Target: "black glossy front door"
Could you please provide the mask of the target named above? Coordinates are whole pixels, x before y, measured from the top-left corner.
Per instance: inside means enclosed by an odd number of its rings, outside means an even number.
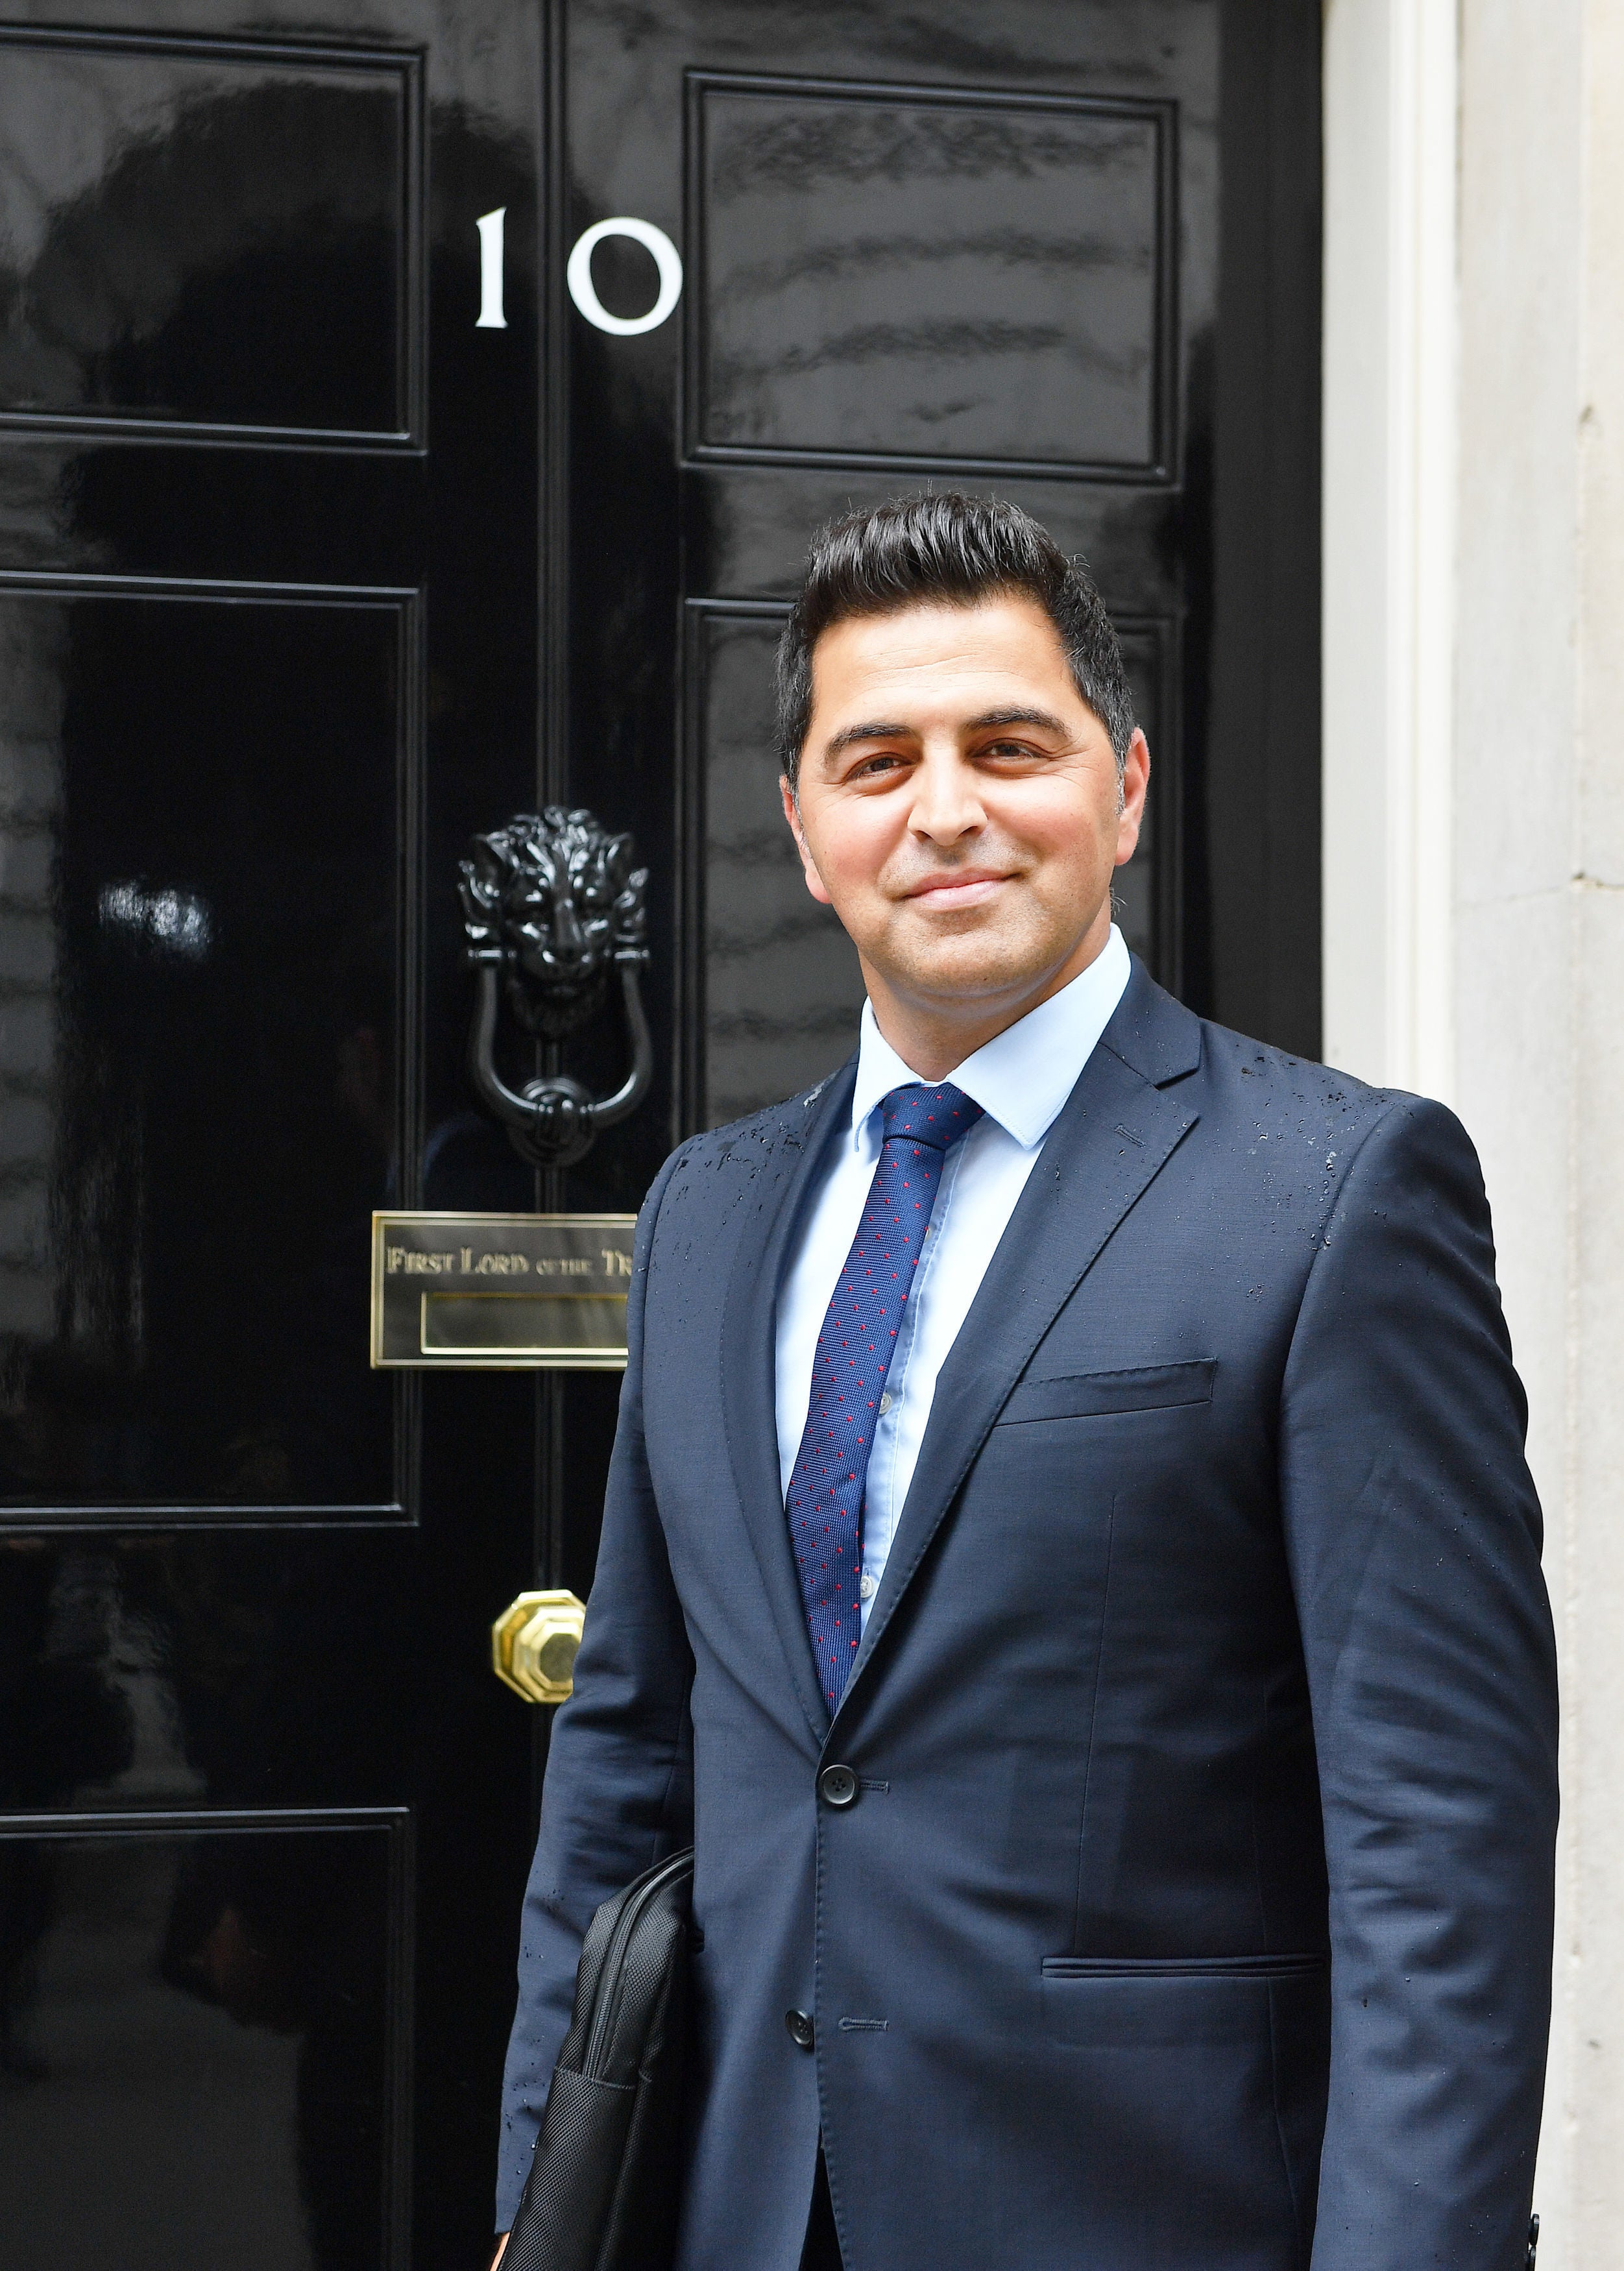
[[[35,2],[0,26],[0,2270],[459,2271],[487,2248],[500,2066],[544,1724],[489,1673],[489,1619],[526,1583],[590,1584],[615,1383],[605,1375],[379,1375],[367,1368],[368,1222],[374,1207],[633,1210],[672,1142],[828,1070],[850,1046],[860,994],[850,949],[803,891],[778,817],[770,746],[770,652],[812,525],[841,507],[935,482],[1014,495],[1089,557],[1121,624],[1157,766],[1148,845],[1123,880],[1123,926],[1166,980],[1233,1021],[1311,1048],[1316,994],[1315,367],[1317,17],[1274,0],[931,0],[908,10],[734,0],[516,7],[510,0]],[[569,1175],[533,1176],[476,1107],[462,1064],[468,1005],[454,866],[469,836],[547,800],[587,804],[649,862],[655,1095]],[[610,234],[570,296],[567,258],[585,229],[629,218],[659,231],[683,267],[672,312],[637,330],[662,281],[644,242]],[[620,1080],[625,1039],[609,1018],[568,1060],[600,1092]]]

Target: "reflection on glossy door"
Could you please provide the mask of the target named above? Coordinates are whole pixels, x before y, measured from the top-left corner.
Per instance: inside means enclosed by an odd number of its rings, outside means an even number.
[[[205,51],[157,31],[117,36],[40,25],[0,26],[0,141],[13,153],[0,248],[0,290],[12,310],[0,347],[0,411],[15,423],[153,421],[214,429],[402,437],[416,421],[420,203],[421,63],[415,56],[215,39]],[[310,291],[312,264],[326,269],[325,291]]]
[[[112,595],[90,578],[67,592],[0,578],[0,644],[12,675],[11,793],[0,824],[9,918],[0,932],[0,1150],[8,1188],[0,1231],[0,1507],[385,1507],[398,1501],[389,1396],[365,1365],[365,1273],[370,1208],[389,1180],[394,1142],[398,818],[408,756],[400,733],[409,599],[294,605],[272,591],[149,586]]]
[[[63,1834],[54,1824],[0,1835],[0,2260],[15,2265],[117,2263],[122,2271],[208,2271],[225,2262],[249,2271],[368,2271],[384,2261],[400,2141],[388,2136],[388,1969],[400,1961],[402,1816],[225,1828],[105,1822]],[[94,2122],[93,2166],[76,2178]]]

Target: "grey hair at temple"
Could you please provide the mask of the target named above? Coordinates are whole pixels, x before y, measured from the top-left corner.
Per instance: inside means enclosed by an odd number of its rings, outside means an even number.
[[[1083,562],[1067,558],[1043,527],[1015,504],[945,491],[898,499],[830,522],[812,540],[805,579],[780,637],[777,656],[777,745],[780,766],[793,790],[812,714],[812,653],[821,634],[845,620],[894,614],[916,605],[973,605],[995,596],[1028,597],[1048,615],[1062,643],[1076,690],[1106,730],[1121,771],[1136,723],[1118,639]]]

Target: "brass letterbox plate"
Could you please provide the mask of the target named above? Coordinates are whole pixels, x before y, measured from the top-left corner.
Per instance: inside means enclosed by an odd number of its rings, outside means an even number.
[[[619,1370],[626,1365],[626,1304],[636,1217],[630,1215],[518,1215],[405,1211],[373,1213],[370,1361],[375,1367]]]

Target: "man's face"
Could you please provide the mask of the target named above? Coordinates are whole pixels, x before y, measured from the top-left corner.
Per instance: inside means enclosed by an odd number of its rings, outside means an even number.
[[[994,598],[972,607],[932,605],[841,622],[821,636],[813,654],[813,710],[795,799],[783,792],[812,896],[832,905],[855,943],[883,1024],[885,997],[925,1016],[1023,1013],[1088,965],[1109,934],[1111,877],[1136,845],[1149,769],[1144,735],[1135,733],[1121,787],[1107,731],[1076,692],[1056,630],[1039,606],[1023,598]]]

